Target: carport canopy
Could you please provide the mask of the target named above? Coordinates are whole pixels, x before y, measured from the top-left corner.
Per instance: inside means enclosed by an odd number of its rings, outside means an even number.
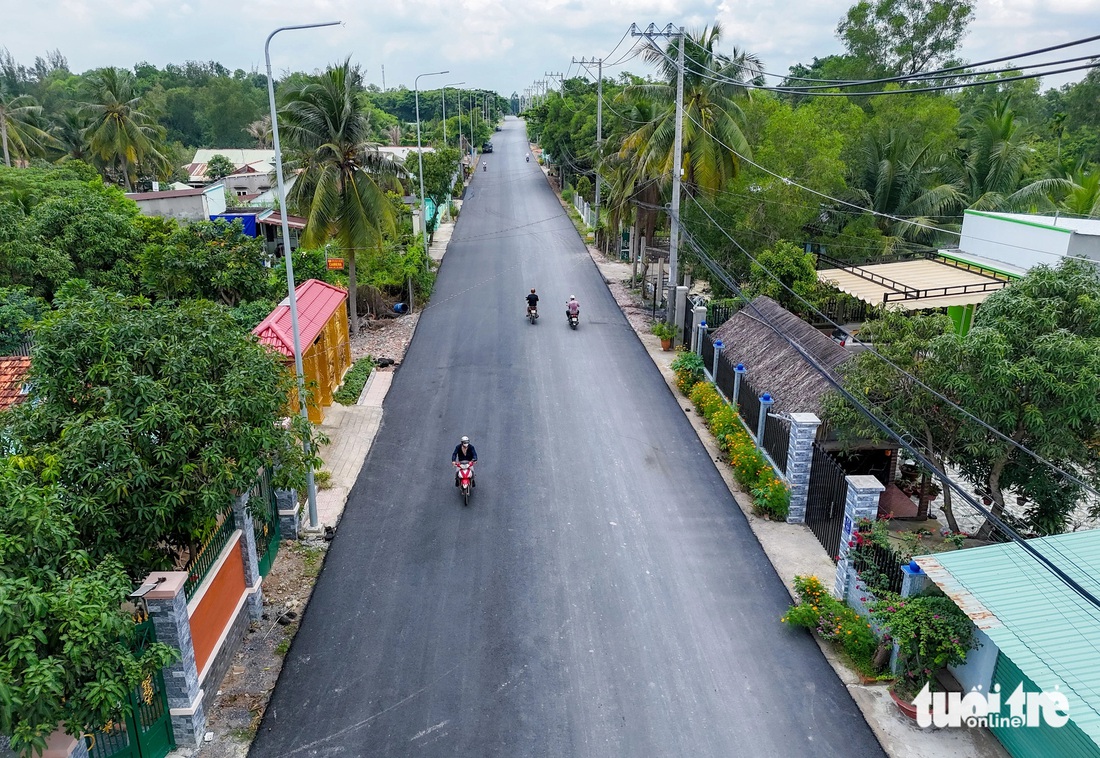
[[[818,270],[817,275],[820,282],[828,284],[871,305],[896,307],[906,311],[976,304],[983,302],[990,294],[1005,287],[1012,279],[1002,274],[969,262],[940,255],[936,256],[858,266],[846,264],[820,256],[820,260],[835,264],[835,267]]]

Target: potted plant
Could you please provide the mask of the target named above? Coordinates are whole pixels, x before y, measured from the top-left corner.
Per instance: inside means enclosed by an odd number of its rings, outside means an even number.
[[[662,321],[653,324],[651,329],[652,333],[660,339],[663,351],[669,351],[672,345],[672,341],[675,334],[675,329],[672,325]]]
[[[937,687],[936,674],[945,667],[963,663],[969,650],[974,646],[973,624],[969,618],[951,599],[941,595],[924,595],[904,597],[890,593],[871,605],[872,616],[884,626],[893,640],[898,643],[897,674],[890,688],[892,697],[904,714],[916,718],[912,701],[926,684],[933,690]]]

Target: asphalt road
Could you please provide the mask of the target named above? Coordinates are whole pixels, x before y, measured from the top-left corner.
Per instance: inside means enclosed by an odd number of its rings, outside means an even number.
[[[623,317],[536,164],[523,161],[527,146],[521,121],[509,119],[470,187],[432,298],[386,400],[384,423],[357,482],[250,756],[630,756],[876,756],[883,752],[851,699],[808,635],[780,624],[789,597],[671,393]],[[469,434],[479,453],[478,484],[466,509],[453,485],[450,452],[461,435]],[[532,286],[542,295],[542,316],[534,326],[524,320],[524,295]],[[581,303],[581,325],[574,333],[565,322],[564,302],[572,293]]]

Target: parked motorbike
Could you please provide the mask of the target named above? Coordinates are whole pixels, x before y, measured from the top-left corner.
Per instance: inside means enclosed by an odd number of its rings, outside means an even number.
[[[531,324],[534,324],[538,316],[537,306],[528,306],[527,311],[527,316],[529,319]]]
[[[577,313],[567,312],[567,317],[570,327],[575,330],[577,328],[579,321],[579,310]]]
[[[473,461],[464,461],[455,463],[458,472],[459,488],[464,501],[464,506],[468,506],[472,490],[474,486],[473,469]]]

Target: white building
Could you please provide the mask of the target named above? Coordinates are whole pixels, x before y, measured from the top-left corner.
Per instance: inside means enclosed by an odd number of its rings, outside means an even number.
[[[958,250],[944,251],[953,257],[998,270],[1013,276],[1024,276],[1030,268],[1040,265],[1056,266],[1064,257],[1085,258],[1100,262],[1100,219],[1087,219],[966,210]]]

